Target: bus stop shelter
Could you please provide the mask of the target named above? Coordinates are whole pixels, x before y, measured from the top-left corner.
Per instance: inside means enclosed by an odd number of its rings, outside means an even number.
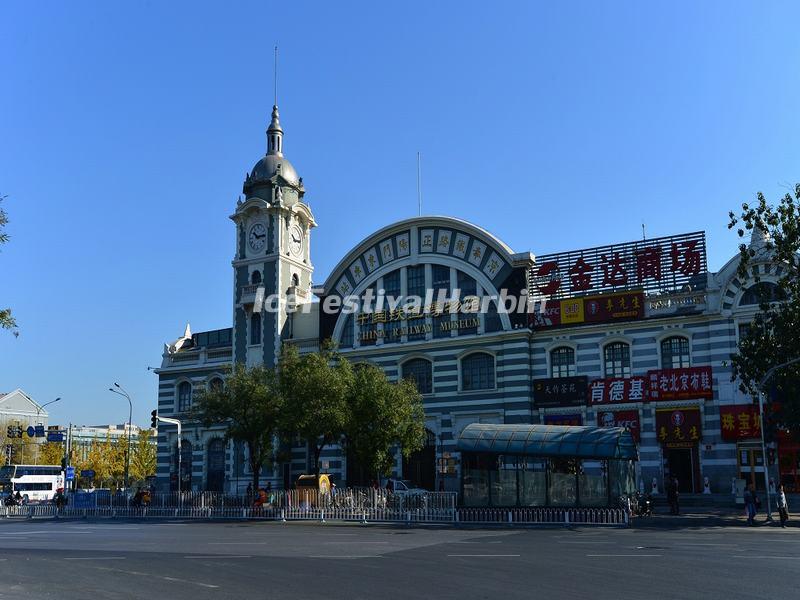
[[[458,448],[461,453],[461,497],[463,506],[494,506],[501,507],[524,506],[593,507],[616,506],[620,496],[633,493],[635,489],[634,461],[638,459],[637,447],[629,430],[622,428],[607,428],[584,426],[565,426],[530,424],[485,424],[475,423],[464,428],[458,440]]]

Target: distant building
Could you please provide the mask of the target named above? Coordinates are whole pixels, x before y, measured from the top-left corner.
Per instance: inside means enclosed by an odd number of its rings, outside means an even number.
[[[89,451],[93,442],[103,443],[109,438],[113,444],[128,436],[128,423],[123,424],[95,425],[90,425],[72,426],[71,431],[72,447],[78,459],[86,459]],[[133,424],[130,429],[131,437],[131,444],[135,445],[138,441],[140,433],[145,430],[149,430],[151,434],[150,442],[154,447],[156,444],[156,431],[148,428],[143,428]]]
[[[48,420],[48,412],[42,408],[43,407],[19,388],[11,392],[5,393],[0,392],[0,425],[6,426],[11,425],[17,425],[27,428],[28,426],[40,424],[47,426]]]

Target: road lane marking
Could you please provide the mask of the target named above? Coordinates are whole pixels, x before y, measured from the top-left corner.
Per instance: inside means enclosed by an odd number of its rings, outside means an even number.
[[[311,555],[307,558],[324,559],[352,559],[375,558],[384,558],[380,555]]]
[[[520,557],[520,554],[448,554],[447,557],[480,557],[484,558],[493,557],[499,558],[504,557]]]
[[[324,544],[389,544],[389,541],[325,541]]]
[[[618,542],[612,541],[560,541],[556,543],[565,544],[615,544]]]
[[[586,557],[661,557],[661,554],[587,554]]]
[[[212,555],[204,556],[192,555],[188,555],[183,557],[185,559],[221,559],[244,558],[252,558],[252,555]]]
[[[208,545],[267,545],[269,542],[209,542]]]
[[[761,559],[783,559],[800,560],[800,556],[784,556],[762,555],[751,555],[743,554],[741,555],[731,555],[734,557],[748,558]]]
[[[103,567],[92,567],[98,570],[142,576],[160,579],[173,582],[189,584],[207,588],[217,589],[221,586],[194,581],[165,576],[149,573]]]
[[[96,557],[65,557],[64,560],[74,561],[83,560],[125,560],[125,557],[115,557],[100,556]]]

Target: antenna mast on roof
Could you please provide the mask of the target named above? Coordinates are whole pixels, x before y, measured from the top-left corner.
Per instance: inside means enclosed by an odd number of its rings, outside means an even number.
[[[421,181],[421,156],[419,150],[417,153],[417,184],[418,206],[418,215],[421,216],[422,212],[422,204]]]
[[[278,77],[277,73],[278,67],[278,47],[277,44],[274,48],[274,105],[277,106],[278,102],[278,89],[277,85]]]
[[[646,241],[645,226],[645,225],[643,222],[641,226],[642,228],[642,237],[643,241]]]

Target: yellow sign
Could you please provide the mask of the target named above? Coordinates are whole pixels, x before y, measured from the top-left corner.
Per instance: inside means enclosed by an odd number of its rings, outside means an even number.
[[[567,324],[580,323],[584,322],[584,305],[583,298],[577,298],[575,299],[561,300],[560,304],[561,324]]]

